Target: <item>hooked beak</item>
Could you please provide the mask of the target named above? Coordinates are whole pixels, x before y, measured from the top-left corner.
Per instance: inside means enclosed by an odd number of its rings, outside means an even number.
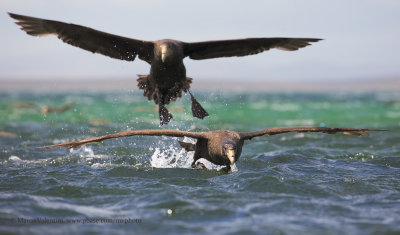
[[[232,166],[235,162],[235,151],[234,149],[230,149],[226,151],[228,152],[226,153],[229,160]]]
[[[159,46],[161,47],[161,59],[164,64],[166,56],[167,51],[167,47],[168,46],[164,45]]]

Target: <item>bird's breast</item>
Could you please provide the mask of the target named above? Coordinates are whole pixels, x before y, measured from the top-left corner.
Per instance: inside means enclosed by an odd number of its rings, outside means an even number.
[[[158,61],[154,61],[151,66],[150,76],[157,82],[161,82],[165,81],[174,82],[182,81],[186,79],[186,70],[183,64],[184,63],[176,64],[166,64]]]

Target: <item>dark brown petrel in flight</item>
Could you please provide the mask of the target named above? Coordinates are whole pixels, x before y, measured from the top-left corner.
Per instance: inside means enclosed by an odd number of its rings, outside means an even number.
[[[43,148],[65,147],[66,148],[77,148],[84,145],[95,142],[100,142],[107,139],[138,135],[147,136],[161,136],[184,137],[188,137],[197,139],[196,144],[189,143],[178,141],[181,147],[188,151],[194,151],[194,158],[192,164],[193,168],[199,167],[203,168],[204,164],[198,164],[196,167],[196,161],[201,158],[206,159],[216,165],[227,166],[223,168],[226,172],[230,171],[231,167],[239,158],[241,154],[243,145],[245,140],[250,140],[255,137],[266,135],[273,135],[291,132],[321,132],[330,134],[341,133],[349,135],[357,135],[359,136],[363,134],[368,135],[368,131],[384,131],[379,129],[338,128],[318,127],[280,127],[276,128],[268,128],[263,130],[252,132],[239,132],[224,130],[220,130],[204,132],[192,132],[168,129],[152,130],[136,130],[123,132],[92,138],[76,141],[53,145],[45,146]]]
[[[204,109],[196,100],[190,91],[191,78],[186,77],[186,70],[182,60],[187,56],[192,59],[197,60],[208,59],[222,57],[244,56],[256,54],[274,48],[291,51],[297,50],[321,39],[311,38],[250,38],[230,40],[195,42],[189,43],[176,40],[167,39],[156,41],[146,41],[123,37],[103,32],[86,27],[78,25],[20,15],[9,13],[11,17],[17,20],[17,24],[21,26],[24,31],[33,36],[41,36],[53,34],[62,40],[67,43],[95,53],[99,53],[114,58],[122,60],[133,61],[136,56],[150,64],[151,66],[149,75],[139,75],[138,83],[138,87],[144,90],[144,96],[159,105],[159,116],[161,125],[168,124],[172,116],[165,106],[171,102],[182,96],[182,92],[189,92],[192,103],[192,112],[193,116],[201,119],[209,115]]]

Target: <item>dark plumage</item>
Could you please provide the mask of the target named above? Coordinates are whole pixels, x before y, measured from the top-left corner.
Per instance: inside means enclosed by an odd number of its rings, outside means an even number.
[[[198,139],[197,140],[196,144],[188,143],[179,141],[180,146],[187,151],[194,151],[194,158],[191,167],[196,168],[196,161],[201,158],[206,159],[214,164],[225,166],[224,170],[229,171],[231,167],[239,158],[241,154],[243,145],[245,140],[249,140],[255,137],[265,135],[273,135],[291,132],[321,132],[330,134],[341,133],[349,135],[368,135],[368,131],[384,131],[377,129],[340,128],[316,127],[281,127],[279,128],[268,128],[263,130],[252,132],[239,132],[224,130],[220,130],[204,132],[191,132],[167,129],[153,130],[139,130],[129,131],[82,140],[47,146],[43,147],[44,148],[64,147],[69,148],[76,148],[94,142],[100,142],[107,139],[137,135],[148,136],[158,136],[187,137]]]
[[[161,125],[168,124],[172,116],[164,106],[182,96],[182,92],[188,92],[192,81],[191,78],[186,77],[186,70],[182,60],[186,57],[197,60],[222,57],[243,56],[256,54],[274,48],[291,51],[310,45],[310,42],[316,42],[322,39],[308,38],[251,38],[231,40],[211,41],[187,43],[180,41],[167,39],[156,41],[146,41],[133,39],[110,34],[79,25],[65,23],[57,21],[48,20],[9,13],[11,17],[17,20],[17,24],[21,26],[24,31],[33,36],[41,36],[51,34],[55,35],[62,40],[67,43],[95,53],[99,53],[114,58],[122,60],[133,61],[137,56],[151,65],[150,75],[139,75],[138,83],[138,87],[144,90],[144,96],[158,104],[160,120]],[[193,116],[202,119],[209,115],[191,94]]]

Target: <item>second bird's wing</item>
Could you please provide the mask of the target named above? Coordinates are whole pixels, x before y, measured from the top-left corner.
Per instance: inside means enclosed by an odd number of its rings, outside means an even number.
[[[97,137],[64,143],[52,145],[45,146],[41,148],[45,148],[63,147],[68,148],[77,148],[84,145],[96,142],[100,142],[107,139],[125,137],[138,135],[143,136],[163,136],[180,137],[201,138],[207,138],[207,132],[192,132],[184,131],[169,129],[157,129],[159,130],[151,129],[147,129],[145,130],[136,130],[121,132],[113,134]]]
[[[277,127],[273,128],[268,128],[263,130],[252,132],[243,132],[239,133],[242,139],[246,140],[251,139],[254,137],[265,135],[273,135],[291,132],[298,132],[296,133],[305,132],[319,132],[331,134],[342,133],[348,135],[355,135],[359,136],[364,134],[368,136],[368,131],[384,131],[386,130],[378,129],[372,129],[350,128],[340,128],[320,127]]]

